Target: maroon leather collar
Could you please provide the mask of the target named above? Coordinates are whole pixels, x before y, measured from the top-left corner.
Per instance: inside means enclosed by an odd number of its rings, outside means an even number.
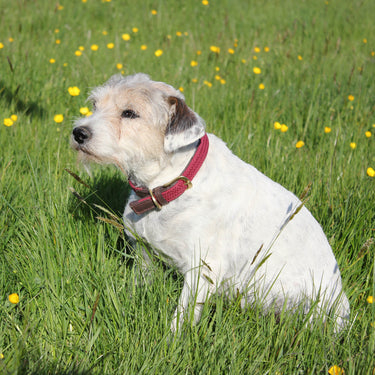
[[[139,215],[154,209],[156,208],[160,210],[163,206],[174,200],[183,194],[188,189],[192,187],[192,183],[191,182],[201,167],[207,155],[209,144],[208,137],[206,133],[200,140],[195,153],[187,166],[180,176],[179,176],[167,184],[157,187],[151,190],[145,187],[137,187],[129,178],[129,184],[134,191],[141,199],[131,202],[130,206],[135,213]]]

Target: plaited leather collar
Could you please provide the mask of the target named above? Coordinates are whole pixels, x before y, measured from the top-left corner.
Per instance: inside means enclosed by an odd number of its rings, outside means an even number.
[[[139,215],[147,212],[156,208],[160,210],[163,206],[176,199],[184,193],[188,189],[192,187],[192,181],[202,165],[207,155],[209,144],[208,137],[206,133],[199,141],[196,151],[189,163],[181,175],[165,185],[159,186],[151,190],[145,187],[137,187],[129,178],[129,184],[134,191],[141,199],[131,202],[130,206],[135,213]]]

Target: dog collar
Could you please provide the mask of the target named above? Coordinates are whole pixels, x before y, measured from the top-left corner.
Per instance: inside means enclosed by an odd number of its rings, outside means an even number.
[[[141,199],[131,202],[130,206],[134,212],[138,215],[145,213],[156,208],[159,210],[165,205],[181,196],[186,190],[192,187],[192,180],[200,169],[207,155],[209,144],[208,137],[206,133],[199,141],[196,151],[189,163],[181,175],[164,185],[151,189],[144,187],[138,187],[129,179],[129,184],[133,190]]]

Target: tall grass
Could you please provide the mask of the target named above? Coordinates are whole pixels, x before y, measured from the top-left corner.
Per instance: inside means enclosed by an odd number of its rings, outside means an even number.
[[[375,370],[375,305],[366,300],[374,294],[374,179],[367,174],[367,168],[375,168],[374,142],[375,54],[375,3],[371,1],[267,1],[211,0],[207,6],[201,2],[92,0],[86,2],[67,0],[60,3],[0,0],[0,279],[0,372],[43,374],[140,373],[325,374],[334,364],[349,374],[373,374]],[[272,314],[264,315],[258,307],[243,312],[236,303],[215,295],[206,306],[199,325],[184,324],[180,337],[171,338],[169,326],[181,287],[181,276],[155,262],[148,276],[152,281],[137,288],[135,282],[142,270],[133,267],[134,255],[141,251],[142,243],[130,253],[117,228],[96,216],[112,218],[94,204],[106,207],[120,217],[129,191],[125,179],[114,167],[92,168],[92,178],[76,163],[76,156],[69,146],[72,121],[79,116],[89,90],[116,73],[130,74],[139,71],[146,72],[153,78],[182,88],[188,103],[206,120],[208,130],[223,138],[237,155],[299,195],[311,181],[312,185],[308,207],[321,223],[335,252],[352,309],[350,325],[341,336],[334,336],[332,325],[319,322],[309,330],[299,314],[283,313],[278,322]],[[15,113],[18,118],[11,127],[4,126],[2,121]],[[84,186],[66,172],[66,168],[80,176],[90,187]],[[70,86],[80,87],[80,95],[72,98],[67,91]],[[12,292],[20,296],[19,304],[11,304],[7,298]],[[273,128],[276,121],[289,127],[285,133]],[[54,123],[56,113],[65,116],[62,123]],[[295,146],[300,139],[306,144],[299,150]],[[80,46],[84,47],[81,57],[74,54]],[[210,46],[220,47],[220,53],[211,52]],[[154,53],[158,48],[164,52],[159,58]],[[130,41],[123,40],[122,34],[130,34]],[[253,72],[254,66],[261,69],[260,75]],[[71,186],[81,199],[71,194]]]

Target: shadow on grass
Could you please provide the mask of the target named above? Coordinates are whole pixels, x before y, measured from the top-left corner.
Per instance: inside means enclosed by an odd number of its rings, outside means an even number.
[[[24,100],[19,97],[19,91],[22,85],[18,85],[14,91],[5,86],[5,83],[0,79],[0,99],[5,101],[10,108],[14,104],[16,112],[24,113],[29,116],[36,116],[41,119],[46,113],[45,109],[38,104],[37,102],[33,101],[28,101]]]

